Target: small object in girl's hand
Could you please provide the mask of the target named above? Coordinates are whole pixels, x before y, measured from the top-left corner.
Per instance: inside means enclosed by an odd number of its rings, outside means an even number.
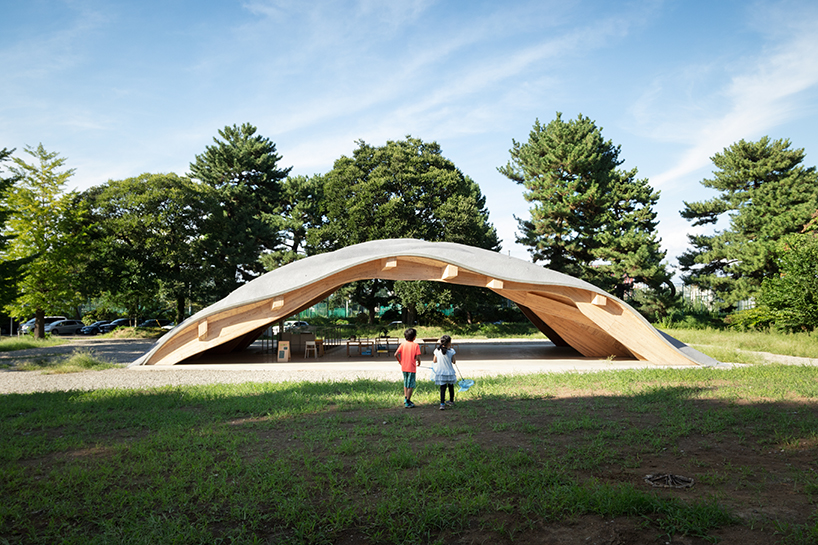
[[[458,384],[460,387],[459,392],[466,391],[472,386],[474,385],[474,381],[470,379],[462,379]]]

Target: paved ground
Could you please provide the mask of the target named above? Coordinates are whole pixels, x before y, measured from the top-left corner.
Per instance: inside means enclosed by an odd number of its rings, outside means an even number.
[[[289,363],[276,363],[273,354],[264,352],[258,342],[249,350],[238,354],[222,355],[200,360],[196,363],[166,367],[149,366],[129,367],[108,370],[54,375],[45,375],[40,372],[0,371],[0,393],[25,393],[39,391],[89,390],[103,388],[148,388],[219,382],[223,383],[340,380],[360,378],[398,380],[400,376],[398,365],[393,356],[347,356],[345,347],[332,348],[320,359],[305,359],[298,353]],[[492,340],[488,341],[462,341],[456,344],[458,369],[464,378],[478,379],[487,376],[549,372],[586,372],[638,368],[653,368],[661,365],[635,360],[604,360],[581,357],[569,349],[561,349],[546,341],[512,340]],[[23,360],[66,356],[77,350],[91,350],[98,359],[126,365],[148,351],[153,342],[140,340],[98,340],[77,338],[69,344],[58,347],[0,353],[0,364]],[[428,376],[431,354],[422,357],[423,366],[419,371],[419,379]],[[788,358],[786,363],[803,364],[818,364],[803,358]],[[724,364],[723,368],[731,368],[733,364]]]

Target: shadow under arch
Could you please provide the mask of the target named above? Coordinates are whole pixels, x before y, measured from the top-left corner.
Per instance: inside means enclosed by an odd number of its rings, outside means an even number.
[[[270,272],[240,287],[225,298],[190,317],[158,341],[151,350],[130,365],[174,365],[205,353],[229,353],[246,349],[273,323],[310,307],[350,282],[369,279],[434,281],[487,288],[516,303],[533,324],[558,346],[569,346],[586,357],[606,358],[611,356],[649,361],[661,365],[716,365],[717,361],[658,331],[627,303],[586,282],[514,257],[457,243],[420,241],[413,239],[390,239],[372,241],[305,258]]]

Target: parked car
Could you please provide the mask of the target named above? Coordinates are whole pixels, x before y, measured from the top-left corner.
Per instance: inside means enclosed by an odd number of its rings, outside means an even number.
[[[284,328],[285,332],[296,330],[301,328],[308,327],[309,323],[305,321],[285,321]]]
[[[167,328],[167,326],[172,326],[172,321],[164,319],[157,319],[149,319],[144,321],[137,326],[140,327],[156,327]]]
[[[77,335],[84,326],[83,322],[76,320],[59,320],[46,325],[45,328],[45,333],[49,333],[52,335]]]
[[[32,318],[26,322],[21,326],[20,331],[24,334],[33,332],[35,326],[35,322],[36,318]],[[46,316],[44,319],[44,323],[47,325],[54,322],[68,319],[64,316]]]
[[[102,321],[97,321],[92,324],[84,326],[80,331],[80,334],[85,335],[96,335],[101,333],[101,326],[110,323],[106,320],[100,320]]]
[[[290,320],[284,322],[284,326],[283,328],[284,332],[290,332],[299,329],[303,327],[308,327],[309,323],[305,321],[298,321]],[[272,334],[276,336],[279,332],[279,328],[276,324],[276,326],[272,326]]]
[[[121,318],[113,321],[107,324],[103,324],[100,328],[100,333],[108,333],[114,330],[119,327],[129,327],[131,322],[129,318]]]

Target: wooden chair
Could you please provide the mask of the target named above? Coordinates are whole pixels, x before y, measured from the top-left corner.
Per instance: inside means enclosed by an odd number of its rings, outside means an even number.
[[[315,358],[316,360],[318,357],[316,342],[314,341],[306,341],[305,344],[305,356],[303,357],[307,358],[310,351],[312,351]]]

